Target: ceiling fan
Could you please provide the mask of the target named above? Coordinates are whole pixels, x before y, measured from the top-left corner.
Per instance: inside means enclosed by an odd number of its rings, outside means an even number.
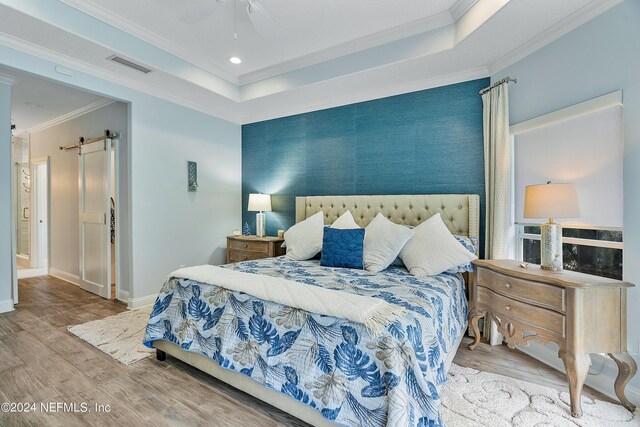
[[[253,26],[261,37],[270,43],[275,42],[277,37],[275,26],[269,14],[262,4],[255,0],[193,0],[188,3],[187,11],[180,16],[180,20],[185,23],[190,25],[194,25],[202,21],[210,16],[214,13],[219,4],[224,5],[233,2],[237,12],[237,3],[246,3],[245,10]],[[235,33],[233,37],[237,37]]]

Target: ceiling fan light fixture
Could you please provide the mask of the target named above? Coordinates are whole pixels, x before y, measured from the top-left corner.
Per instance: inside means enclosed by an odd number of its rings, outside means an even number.
[[[232,56],[228,58],[228,59],[230,63],[235,64],[237,65],[242,63],[242,61],[239,57],[235,56]]]

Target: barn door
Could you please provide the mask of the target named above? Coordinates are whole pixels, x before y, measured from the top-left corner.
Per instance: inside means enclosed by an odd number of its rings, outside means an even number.
[[[111,298],[111,284],[110,218],[110,163],[111,139],[104,140],[82,145],[79,149],[79,165],[80,209],[79,213],[80,225],[80,286],[84,289],[105,298]]]

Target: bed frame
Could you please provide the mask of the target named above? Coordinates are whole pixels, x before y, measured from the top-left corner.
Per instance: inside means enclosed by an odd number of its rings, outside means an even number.
[[[445,194],[443,195],[374,195],[352,196],[316,196],[296,197],[296,223],[301,221],[320,211],[325,213],[325,224],[330,224],[344,212],[350,210],[355,220],[361,227],[365,227],[380,212],[393,222],[410,226],[416,226],[439,212],[443,220],[453,234],[479,238],[479,195],[464,195]],[[336,425],[322,416],[320,412],[276,391],[267,388],[261,384],[241,374],[222,368],[214,361],[201,355],[183,350],[177,345],[164,341],[153,341],[158,360],[164,361],[168,354],[196,368],[201,370],[226,383],[290,414],[295,417],[317,427],[335,427]],[[450,353],[446,362],[447,372],[462,340],[463,333]]]

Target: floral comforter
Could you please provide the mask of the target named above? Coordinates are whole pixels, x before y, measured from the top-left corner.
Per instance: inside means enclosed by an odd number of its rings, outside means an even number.
[[[361,270],[321,267],[318,261],[293,261],[280,257],[231,264],[225,267],[244,272],[276,276],[304,283],[382,299],[406,308],[406,317],[389,325],[385,334],[372,337],[363,325],[337,318],[311,313],[222,288],[185,279],[170,278],[162,286],[149,320],[144,340],[150,348],[154,340],[165,340],[212,359],[222,367],[239,373],[317,410],[326,418],[338,424],[350,426],[441,426],[439,386],[446,381],[445,360],[466,326],[467,305],[462,275],[446,273],[433,277],[416,278],[400,267],[392,267],[380,273],[371,273]]]

